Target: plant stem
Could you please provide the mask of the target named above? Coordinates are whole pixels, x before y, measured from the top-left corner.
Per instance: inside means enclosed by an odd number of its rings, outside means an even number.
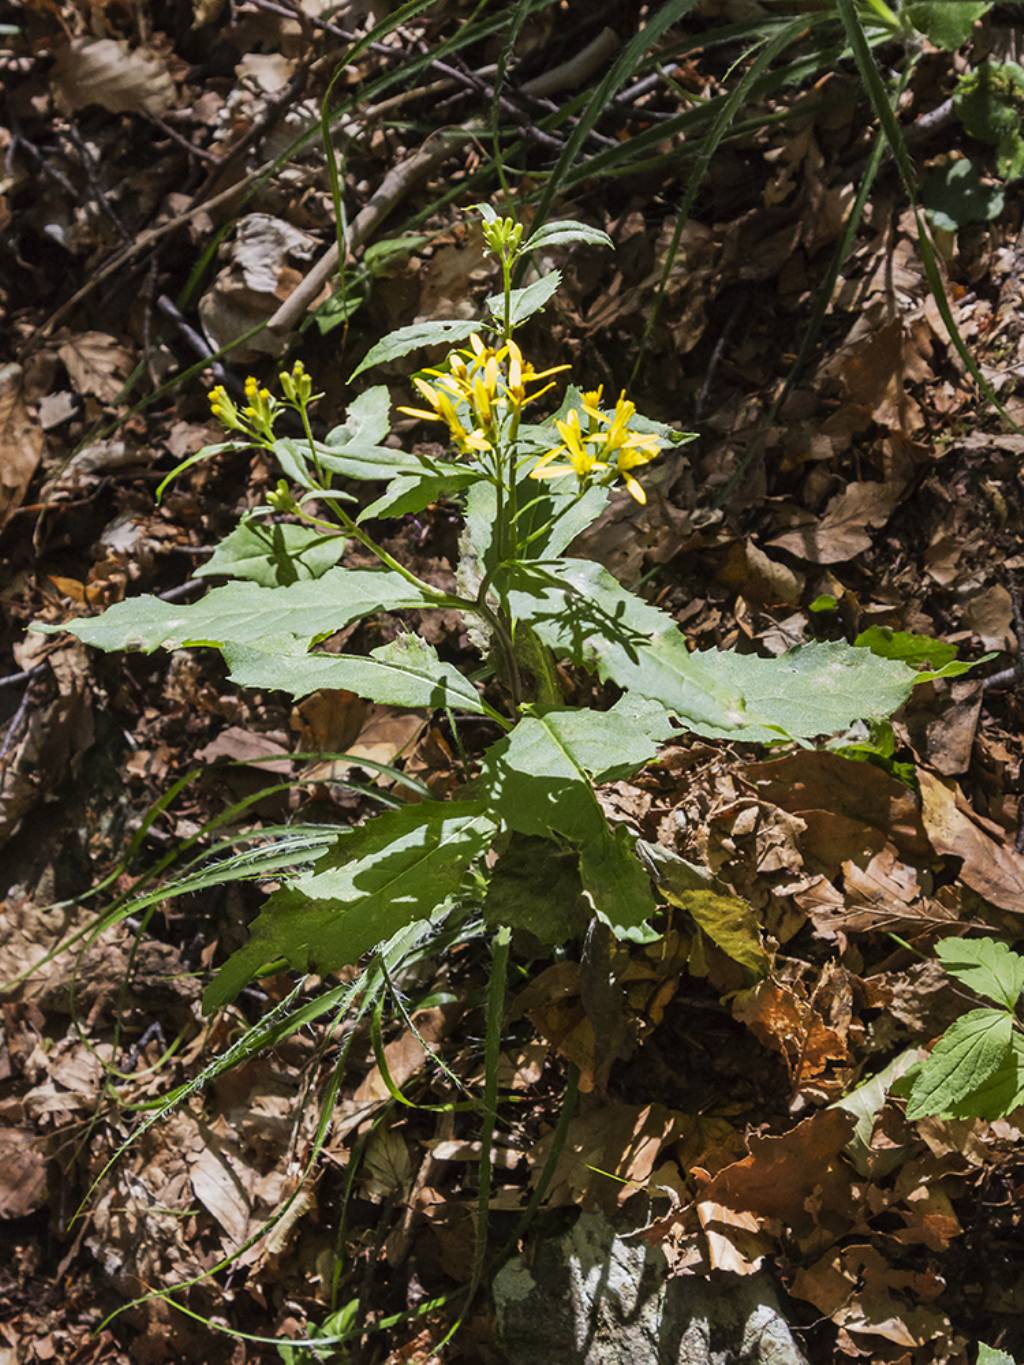
[[[503,287],[504,301],[503,338],[507,342],[512,337],[511,312],[511,275],[512,263],[507,253],[503,251],[502,256]]]

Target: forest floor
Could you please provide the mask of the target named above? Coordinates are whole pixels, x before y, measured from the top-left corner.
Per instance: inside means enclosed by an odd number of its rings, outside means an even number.
[[[959,678],[922,685],[886,731],[860,734],[864,762],[823,747],[760,749],[681,736],[642,777],[603,790],[605,809],[713,874],[756,910],[775,970],[756,986],[680,914],[655,946],[616,948],[614,999],[595,1004],[576,956],[520,958],[510,994],[501,1085],[518,1100],[500,1117],[492,1217],[510,1229],[561,1111],[569,1062],[580,1068],[580,1097],[537,1231],[575,1209],[649,1201],[647,1233],[679,1275],[771,1273],[809,1360],[972,1361],[979,1340],[1024,1356],[1023,1144],[1016,1119],[907,1121],[899,1102],[877,1102],[860,1124],[835,1101],[900,1057],[918,1055],[967,1007],[931,954],[937,933],[959,923],[1012,943],[1024,936],[1024,692],[1007,672],[1021,655],[1024,322],[1020,180],[992,216],[937,236],[947,306],[1002,416],[952,344],[919,252],[919,227],[891,160],[884,159],[833,288],[827,275],[873,148],[873,121],[853,65],[832,60],[757,98],[721,144],[677,233],[694,159],[672,120],[722,91],[763,4],[707,0],[664,31],[650,61],[608,98],[559,187],[558,212],[605,228],[617,249],[552,252],[566,288],[525,334],[537,366],[569,360],[582,387],[629,388],[641,411],[699,435],[651,476],[647,506],[617,498],[584,548],[677,617],[691,642],[775,655],[811,639],[852,639],[872,626],[932,637],[985,664]],[[238,0],[122,6],[37,0],[0,9],[4,91],[0,391],[0,509],[2,576],[0,982],[16,977],[234,803],[248,803],[229,825],[360,819],[383,788],[369,761],[398,765],[444,795],[461,777],[447,724],[339,694],[238,693],[214,652],[117,656],[25,630],[147,591],[192,601],[207,582],[193,573],[275,476],[262,456],[197,465],[156,505],[153,490],[174,464],[216,437],[205,389],[300,356],[325,390],[325,421],[351,399],[344,378],[383,332],[418,317],[474,316],[495,284],[468,207],[484,197],[529,216],[582,108],[647,12],[627,2],[538,5],[520,32],[499,112],[512,191],[502,202],[489,121],[505,30],[483,5],[426,5],[351,60],[348,46],[394,7]],[[352,1301],[366,1332],[336,1360],[430,1362],[451,1313],[409,1313],[464,1286],[472,1266],[476,1129],[401,1018],[385,1029],[389,1078],[423,1108],[396,1103],[366,1030],[358,1032],[318,1166],[282,1220],[217,1276],[205,1274],[258,1231],[302,1181],[333,1053],[319,1024],[225,1072],[147,1132],[89,1189],[153,1101],[189,1078],[294,984],[276,976],[213,1019],[199,1010],[202,980],[242,936],[260,897],[234,887],[164,901],[48,962],[0,1001],[0,1362],[292,1359],[273,1339],[310,1335]],[[924,46],[897,109],[919,168],[942,167],[968,150],[997,191],[990,149],[969,139],[947,106],[957,75],[986,57],[1016,56],[1011,6],[994,6],[958,52]],[[470,940],[404,983],[420,1033],[468,1087],[480,1084],[486,950]],[[338,146],[349,223],[385,185],[389,202],[353,257],[341,300],[262,331],[334,239],[332,193],[316,128],[319,98],[340,62],[336,97],[351,102]],[[422,577],[445,580],[459,533],[455,508],[438,503],[393,534]],[[489,1302],[482,1294],[450,1358],[501,1361]],[[439,128],[460,131],[418,178],[408,160]],[[175,1303],[154,1297],[97,1328],[128,1300],[200,1277]],[[359,627],[365,645],[391,638],[398,624],[385,615]],[[458,658],[456,627],[442,615],[432,643]],[[822,324],[787,385],[824,288]],[[438,58],[437,46],[476,23],[480,35]],[[397,401],[409,401],[398,366],[383,371]],[[290,755],[347,752],[348,765]],[[491,6],[505,27],[524,5]],[[153,804],[197,768],[166,809]]]

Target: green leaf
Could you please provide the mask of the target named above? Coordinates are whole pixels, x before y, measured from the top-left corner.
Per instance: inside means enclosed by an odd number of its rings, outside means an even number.
[[[978,1351],[975,1365],[1016,1365],[1016,1359],[1007,1352],[987,1345],[983,1343],[978,1343]]]
[[[327,434],[324,444],[330,449],[339,451],[362,446],[378,446],[390,431],[390,396],[388,388],[383,384],[368,389],[347,406],[345,422],[335,427]]]
[[[349,382],[369,368],[401,357],[423,347],[454,343],[466,339],[481,329],[480,321],[460,320],[444,320],[416,323],[393,331],[376,343],[349,377]]]
[[[860,1175],[867,1176],[869,1172],[877,1178],[883,1177],[903,1163],[905,1147],[888,1147],[882,1152],[872,1152],[871,1141],[877,1118],[893,1085],[926,1055],[921,1048],[909,1047],[899,1053],[890,1064],[830,1106],[843,1109],[855,1117],[856,1125],[845,1151]]]
[[[729,957],[759,978],[766,976],[770,966],[770,960],[762,945],[759,919],[750,905],[739,897],[722,895],[706,890],[675,890],[663,881],[659,885],[660,892],[670,903],[687,912],[703,932]]]
[[[398,574],[388,571],[332,569],[317,579],[272,589],[237,581],[215,589],[194,605],[170,603],[148,594],[117,603],[98,616],[73,620],[59,626],[33,622],[32,628],[48,634],[67,630],[85,643],[104,650],[140,649],[145,652],[206,645],[220,648],[224,643],[245,644],[286,634],[307,642],[333,633],[353,621],[381,610],[413,609],[438,605],[438,599],[425,596]]]
[[[361,523],[377,518],[398,517],[419,512],[440,498],[467,488],[482,478],[476,469],[464,466],[447,465],[437,469],[428,469],[415,473],[403,474],[391,481],[383,494],[365,508],[356,520]]]
[[[469,865],[489,844],[496,830],[481,802],[425,802],[378,816],[339,838],[335,846],[309,871],[273,894],[250,928],[250,940],[229,958],[205,993],[204,1006],[209,1011],[228,1003],[263,968],[283,957],[297,971],[327,973],[350,964],[412,922],[428,917],[457,891]]]
[[[1012,1017],[1004,1011],[978,1008],[960,1017],[945,1033],[921,1067],[913,1083],[907,1107],[907,1119],[946,1114],[961,1107],[1003,1066],[1010,1048],[1013,1025]]]
[[[1005,943],[991,938],[972,939],[951,937],[941,940],[936,946],[936,953],[945,970],[977,993],[1013,1011],[1024,988],[1024,957],[1011,951]]]
[[[886,626],[871,626],[858,634],[854,642],[855,647],[867,648],[880,657],[899,660],[915,668],[929,665],[934,669],[941,669],[944,665],[957,658],[958,651],[957,646],[937,640],[924,634],[896,631]]]
[[[445,708],[479,714],[490,713],[473,684],[451,665],[440,660],[434,647],[413,634],[404,634],[388,644],[372,650],[369,656],[307,652],[302,641],[290,636],[263,639],[251,645],[227,643],[223,651],[231,670],[230,679],[240,686],[284,691],[296,699],[321,689],[347,690],[377,703],[410,708]]]
[[[583,902],[578,853],[560,848],[549,839],[513,834],[507,848],[499,857],[492,871],[484,906],[485,921],[491,929],[504,925],[516,930],[525,930],[546,945],[560,945],[583,934],[589,916]]]
[[[1021,123],[1024,112],[1024,68],[1015,62],[997,63],[986,60],[960,78],[954,96],[954,108],[970,136],[996,147],[998,173],[1005,179],[1014,179],[1024,173],[1024,137],[1021,130]]]
[[[611,828],[605,825],[598,835],[582,845],[580,856],[580,873],[583,889],[597,916],[606,923],[618,939],[641,943],[654,941],[661,936],[646,922],[656,907],[652,895],[649,875],[636,856],[636,839],[623,824]]]
[[[317,441],[315,448],[318,460],[323,467],[345,478],[360,481],[386,481],[397,477],[419,475],[436,467],[422,457],[390,447],[355,444],[342,447],[333,447]],[[300,479],[289,465],[293,463],[305,469],[310,456],[308,443],[294,438],[285,438],[274,442],[273,451],[285,473],[308,488],[313,486],[307,475]]]
[[[812,601],[808,606],[808,610],[813,613],[832,612],[836,610],[838,606],[838,600],[834,595],[828,594],[821,594]]]
[[[518,563],[509,571],[509,600],[514,615],[530,624],[541,640],[557,653],[598,670],[600,676],[651,700],[651,705],[637,712],[666,739],[672,732],[665,713],[675,713],[686,728],[709,737],[766,742],[786,737],[808,738],[839,732],[858,719],[885,718],[907,699],[916,675],[903,665],[841,643],[814,643],[773,659],[722,651],[689,652],[685,638],[668,615],[624,589],[607,571],[590,561],[564,559],[537,566]]]
[[[995,0],[910,0],[899,12],[919,33],[924,34],[936,47],[949,51],[959,48],[969,39],[975,23],[991,9]]]
[[[582,880],[598,914],[619,937],[648,942],[653,936],[645,922],[655,908],[649,878],[636,857],[628,832],[612,835],[592,784],[627,776],[652,757],[657,747],[626,719],[588,710],[541,710],[522,719],[510,734],[486,751],[481,780],[495,811],[512,830],[525,835],[546,838],[561,836],[580,846]]]
[[[282,586],[304,579],[319,578],[336,564],[344,552],[346,541],[342,535],[329,535],[307,526],[269,522],[256,518],[245,518],[230,535],[220,542],[210,560],[194,571],[196,577],[222,575],[229,578],[252,581],[264,587]]]
[[[541,249],[578,242],[614,249],[614,243],[606,232],[576,220],[554,220],[544,225],[528,238],[521,248],[521,254]]]
[[[1014,1028],[1009,1047],[996,1070],[965,1098],[952,1106],[945,1116],[953,1118],[981,1118],[989,1121],[1009,1115],[1024,1104],[1024,1035]]]
[[[940,230],[954,232],[967,224],[991,221],[999,217],[1005,206],[1005,194],[1001,186],[983,183],[979,171],[970,160],[962,159],[936,168],[929,172],[922,185],[922,202],[932,224]]]
[[[554,269],[524,288],[514,289],[510,291],[510,320],[512,326],[517,326],[544,307],[554,295],[561,283],[561,273]],[[494,294],[487,299],[486,306],[492,315],[503,322],[505,303],[504,294]]]
[[[396,257],[410,255],[430,240],[427,236],[420,234],[406,234],[392,238],[382,239],[367,246],[363,253],[362,262],[365,268],[372,274],[383,273],[382,268]]]
[[[594,485],[577,501],[577,492],[570,479],[542,483],[531,479],[524,473],[518,482],[518,505],[521,510],[516,524],[519,537],[528,543],[522,554],[524,559],[555,559],[601,514],[608,502],[609,489]],[[480,564],[493,568],[492,555],[497,514],[496,493],[493,484],[481,479],[470,488],[465,505],[465,539],[467,547]],[[553,432],[551,444],[558,443],[557,433]]]

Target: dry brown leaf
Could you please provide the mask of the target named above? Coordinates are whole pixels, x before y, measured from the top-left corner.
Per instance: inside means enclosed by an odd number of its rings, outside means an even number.
[[[803,577],[788,566],[772,559],[751,540],[731,544],[717,575],[719,581],[742,592],[743,596],[753,601],[764,603],[783,603],[795,606],[801,599],[804,583]]]
[[[175,88],[164,57],[146,48],[130,49],[126,43],[107,38],[80,38],[59,51],[51,76],[57,102],[70,113],[97,104],[111,112],[162,114],[175,102]]]
[[[211,1144],[201,1146],[196,1153],[190,1154],[189,1173],[192,1189],[196,1197],[224,1230],[235,1246],[240,1245],[245,1239],[249,1227],[250,1209],[250,1198],[239,1174],[225,1154]]]
[[[854,1116],[839,1109],[821,1109],[783,1135],[751,1138],[749,1155],[721,1169],[716,1175],[703,1181],[698,1203],[774,1221],[793,1230],[802,1245],[828,1244],[851,1227],[856,1217],[856,1201],[852,1188],[853,1173],[840,1156],[855,1127]],[[720,1215],[713,1220],[721,1225]]]
[[[58,349],[58,353],[76,390],[81,394],[94,396],[107,404],[116,400],[132,367],[134,357],[130,350],[105,333],[97,331],[90,331],[68,337]]]
[[[922,767],[918,771],[924,824],[935,851],[941,855],[962,859],[960,878],[967,886],[995,906],[1014,913],[1024,913],[1024,857],[994,838],[983,829],[957,787],[946,783]]]
[[[983,696],[983,683],[968,678],[952,683],[948,693],[943,691],[930,703],[913,705],[907,708],[902,724],[918,757],[930,768],[943,776],[953,776],[967,771],[971,762]]]
[[[8,364],[0,368],[0,529],[7,522],[23,501],[42,454],[44,437],[41,427],[31,419],[24,401],[22,388],[23,372],[19,365]]]
[[[770,546],[782,549],[812,563],[829,564],[847,561],[871,546],[873,541],[867,529],[884,527],[903,494],[903,484],[867,481],[851,484],[828,503],[821,519],[785,532],[768,542]]]
[[[31,1214],[45,1202],[47,1189],[45,1161],[34,1133],[24,1129],[0,1127],[0,1219],[18,1219]]]
[[[785,1061],[794,1094],[811,1085],[817,1093],[838,1093],[845,1085],[851,1061],[848,1044],[849,1008],[832,1011],[834,992],[825,989],[819,1000],[817,991],[807,996],[781,981],[767,980],[748,990],[738,993],[733,1002],[733,1016],[746,1025],[762,1044],[780,1053]],[[832,1018],[826,1018],[825,1010],[836,1015]]]
[[[802,750],[785,758],[750,764],[744,769],[744,776],[765,800],[797,815],[810,810],[827,811],[873,827],[891,839],[904,857],[914,860],[928,857],[930,848],[913,791],[874,765],[853,762],[829,751]]]
[[[592,1200],[609,1210],[626,1201],[647,1184],[662,1149],[681,1135],[686,1127],[686,1116],[656,1104],[639,1106],[602,1101],[594,1108],[573,1118],[551,1184],[548,1202],[558,1206]],[[539,1180],[551,1141],[550,1133],[538,1143],[534,1151],[533,1182]]]
[[[942,1282],[921,1273],[898,1270],[888,1264],[878,1250],[868,1244],[856,1244],[829,1252],[813,1265],[798,1272],[789,1288],[793,1296],[809,1301],[847,1332],[893,1343],[897,1346],[912,1349],[939,1338],[948,1338],[951,1326],[945,1315],[925,1305],[913,1305],[897,1294],[918,1297],[934,1297],[932,1290],[944,1288]],[[874,1355],[861,1341],[851,1353]],[[944,1353],[936,1358],[945,1360],[950,1358]]]
[[[967,625],[981,641],[986,649],[1001,650],[1007,647],[1012,638],[1013,607],[1010,594],[1004,586],[997,584],[970,598],[964,609],[964,618]]]

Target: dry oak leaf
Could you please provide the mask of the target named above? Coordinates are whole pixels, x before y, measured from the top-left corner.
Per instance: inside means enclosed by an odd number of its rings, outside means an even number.
[[[753,784],[759,797],[793,814],[800,815],[808,811],[827,811],[875,828],[891,839],[902,856],[913,862],[929,856],[930,848],[913,791],[874,765],[853,762],[837,754],[826,751],[803,750],[784,758],[749,764],[743,771],[744,778]]]
[[[872,540],[867,528],[879,528],[885,525],[903,494],[904,484],[865,481],[853,483],[830,500],[821,519],[785,532],[768,542],[769,546],[785,550],[804,560],[820,564],[846,562],[871,546]]]
[[[22,368],[15,364],[0,366],[0,528],[6,523],[23,501],[42,454],[44,437],[40,425],[31,419],[24,401],[22,389]]]
[[[993,838],[982,826],[980,819],[971,811],[959,789],[922,768],[918,772],[924,824],[933,847],[939,855],[958,857],[961,861],[960,879],[972,890],[999,909],[1024,914],[1024,857]],[[997,833],[999,827],[989,826]]]
[[[918,1347],[936,1338],[948,1338],[950,1325],[944,1314],[923,1304],[912,1306],[896,1294],[918,1298],[933,1298],[944,1286],[932,1276],[916,1272],[897,1270],[889,1265],[875,1248],[867,1244],[856,1244],[828,1252],[818,1262],[798,1272],[789,1288],[790,1293],[813,1304],[847,1332],[881,1339],[906,1348]],[[857,1344],[856,1354],[867,1355],[862,1342]],[[945,1360],[949,1358],[944,1352],[933,1358]]]
[[[160,116],[175,101],[175,87],[165,60],[152,50],[142,48],[130,49],[126,43],[107,38],[98,39],[80,38],[59,51],[52,73],[53,90],[58,102],[64,110],[72,113],[96,103],[112,113],[147,113]]]
[[[711,1179],[697,1167],[690,1173],[700,1184],[696,1208],[708,1242],[712,1268],[731,1269],[733,1273],[752,1274],[765,1251],[767,1236],[775,1236],[782,1227],[791,1228],[801,1245],[818,1251],[846,1233],[856,1220],[857,1202],[852,1189],[854,1173],[840,1155],[853,1134],[855,1116],[838,1109],[819,1110],[784,1135],[751,1138],[749,1155],[722,1169]]]
[[[110,335],[97,331],[88,331],[67,338],[58,349],[58,356],[64,364],[73,385],[80,394],[94,396],[107,404],[116,400],[132,367],[133,353]]]

